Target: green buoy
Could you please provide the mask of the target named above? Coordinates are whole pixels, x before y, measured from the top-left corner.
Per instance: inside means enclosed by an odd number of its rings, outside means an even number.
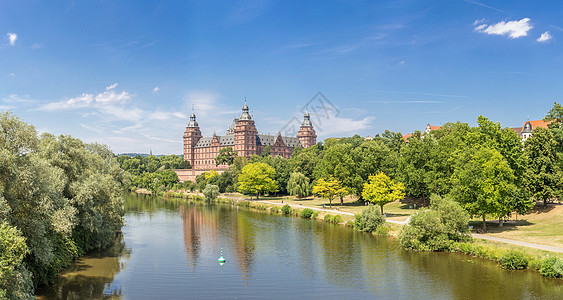
[[[223,250],[221,247],[221,255],[218,260],[219,263],[225,263],[226,260],[223,258]]]

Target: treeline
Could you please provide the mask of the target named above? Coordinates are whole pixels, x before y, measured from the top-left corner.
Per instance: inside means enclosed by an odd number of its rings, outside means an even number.
[[[87,252],[110,245],[123,224],[123,186],[128,183],[128,176],[119,166],[113,154],[107,146],[98,144],[87,144],[68,135],[55,136],[44,132],[39,138],[33,126],[24,122],[10,113],[0,113],[0,298],[17,299],[33,299],[34,287],[50,283],[58,273],[70,265],[74,259]]]
[[[416,131],[406,143],[401,134],[388,131],[368,141],[358,135],[348,138],[328,139],[308,149],[296,148],[290,160],[267,155],[251,157],[250,161],[238,156],[228,160],[218,156],[217,161],[233,161],[229,168],[220,175],[208,172],[197,177],[195,186],[201,190],[208,184],[217,185],[221,192],[241,191],[239,180],[244,168],[249,163],[264,163],[275,171],[265,171],[275,182],[275,187],[270,192],[297,194],[310,195],[313,189],[321,181],[336,181],[347,193],[355,196],[363,203],[362,192],[371,175],[382,172],[394,180],[403,184],[406,196],[427,199],[433,194],[447,196],[459,203],[472,216],[499,218],[502,227],[502,220],[513,212],[524,213],[530,210],[535,200],[550,201],[561,193],[563,138],[563,108],[557,102],[544,119],[550,123],[550,129],[534,128],[533,135],[524,142],[516,132],[479,115],[475,128],[462,122],[444,124],[440,129],[426,134]],[[226,151],[222,154],[232,156],[232,151]],[[299,182],[297,190],[294,182]]]
[[[172,169],[187,169],[191,168],[189,162],[184,160],[180,155],[170,155],[158,157],[152,155],[144,157],[139,155],[133,157],[126,155],[121,155],[116,158],[121,168],[131,174],[131,187],[148,189],[155,194],[173,188],[192,188],[190,183],[178,185],[178,176]]]

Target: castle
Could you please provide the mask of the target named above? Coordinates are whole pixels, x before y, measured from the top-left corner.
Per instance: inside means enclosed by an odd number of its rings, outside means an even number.
[[[193,176],[186,177],[191,172],[177,172],[181,181],[188,180],[195,180],[195,174],[214,169],[220,171],[228,168],[228,165],[224,164],[216,165],[215,159],[218,155],[220,150],[227,147],[231,147],[236,152],[238,156],[249,158],[253,155],[261,155],[267,146],[270,146],[270,156],[280,156],[286,158],[290,158],[296,145],[305,148],[315,145],[317,136],[310,119],[310,115],[307,111],[304,115],[304,119],[298,132],[297,137],[282,136],[281,133],[274,135],[259,134],[245,100],[240,117],[235,119],[227,130],[225,135],[220,136],[215,134],[211,137],[203,137],[201,133],[199,125],[196,120],[196,115],[192,112],[190,119],[183,136],[183,144],[184,160],[189,161],[192,167],[191,173]]]

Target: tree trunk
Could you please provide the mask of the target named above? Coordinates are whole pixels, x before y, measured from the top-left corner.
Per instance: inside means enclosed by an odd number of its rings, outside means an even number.
[[[340,197],[340,204],[342,207],[343,203],[343,197]]]
[[[544,199],[544,207],[547,207],[547,199]]]
[[[259,193],[257,193],[257,198],[255,199],[259,200]]]
[[[483,232],[486,232],[486,216],[484,215],[482,216],[483,220],[482,227]]]
[[[381,215],[384,215],[383,210],[383,205],[380,205],[381,213]]]
[[[329,198],[329,206],[331,209],[331,205],[332,199]]]
[[[503,223],[504,221],[502,217],[500,219],[499,217],[499,222],[498,227],[503,227]]]

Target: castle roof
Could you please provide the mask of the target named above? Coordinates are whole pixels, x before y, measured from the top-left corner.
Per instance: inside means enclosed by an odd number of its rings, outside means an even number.
[[[195,146],[195,148],[209,147],[212,143],[215,136],[218,140],[220,147],[235,146],[235,135],[229,135],[219,136],[215,135],[214,137],[202,137]],[[277,136],[273,135],[258,134],[256,140],[257,145],[269,146],[273,146],[276,142]],[[292,137],[282,136],[282,140],[287,147],[293,147],[301,145],[299,139],[296,137]]]
[[[308,111],[306,111],[306,113],[304,115],[304,119],[301,125],[303,127],[311,127],[313,126],[311,121],[310,119],[310,115]]]
[[[249,109],[246,103],[246,99],[245,98],[245,103],[242,109],[242,114],[241,112],[240,120],[252,120],[252,118],[249,112]]]
[[[188,127],[197,127],[199,126],[196,120],[196,117],[194,112],[192,112],[192,114],[190,116],[190,120],[187,126]]]

